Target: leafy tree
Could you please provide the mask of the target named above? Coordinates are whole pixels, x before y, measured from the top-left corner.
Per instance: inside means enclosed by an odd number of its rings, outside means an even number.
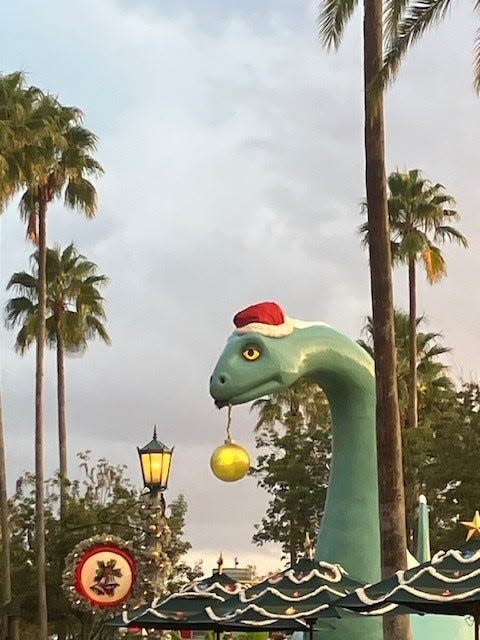
[[[105,634],[110,635],[108,629],[102,629],[101,624],[109,614],[94,614],[71,607],[62,590],[62,573],[64,569],[64,559],[76,544],[85,539],[98,534],[108,533],[133,541],[135,547],[140,548],[144,542],[145,536],[139,508],[139,493],[125,476],[125,466],[113,465],[103,458],[92,464],[89,451],[79,454],[81,477],[68,484],[65,526],[60,526],[58,515],[59,477],[48,480],[46,494],[46,520],[49,533],[46,548],[48,572],[47,577],[49,632],[80,640],[92,640]],[[33,474],[27,473],[18,480],[15,494],[11,500],[12,556],[14,596],[21,609],[22,638],[38,637],[34,596],[36,581],[35,548],[35,478]],[[190,573],[196,577],[198,569],[188,567],[181,558],[190,544],[182,538],[187,506],[182,495],[170,504],[168,521],[172,534],[171,546],[166,550],[172,561],[171,583],[177,585],[182,584]]]
[[[259,399],[251,407],[259,411],[256,427],[256,446],[266,452],[259,454],[252,473],[257,479],[257,484],[266,490],[272,497],[265,516],[260,523],[255,525],[256,531],[252,540],[259,545],[272,541],[281,543],[283,550],[294,563],[304,544],[306,534],[315,539],[323,510],[328,482],[328,470],[330,455],[330,427],[328,405],[326,397],[317,385],[305,380],[301,380],[288,389],[280,391],[267,399]]]
[[[368,220],[370,232],[369,253],[372,311],[376,357],[375,367],[376,379],[376,418],[378,461],[379,505],[381,544],[381,562],[384,575],[390,575],[400,568],[407,568],[405,552],[406,540],[404,527],[405,515],[403,493],[402,446],[396,381],[396,361],[394,331],[394,318],[390,239],[388,217],[385,160],[384,105],[383,88],[373,93],[372,88],[381,72],[383,64],[383,38],[395,36],[398,5],[405,3],[394,0],[363,0],[364,125],[365,179]],[[358,0],[322,0],[319,23],[320,33],[324,45],[330,48],[339,46],[345,26],[358,4]],[[385,621],[384,626],[388,640],[406,640],[409,636],[409,622],[407,616],[397,616]],[[383,16],[384,6],[386,11],[386,21]]]
[[[71,244],[62,251],[59,247],[47,249],[46,264],[46,336],[47,346],[56,349],[57,365],[58,440],[59,448],[59,476],[62,481],[60,487],[60,512],[63,517],[66,498],[64,486],[67,476],[67,441],[65,387],[65,353],[82,353],[86,350],[88,341],[97,336],[107,344],[111,341],[103,323],[105,316],[103,301],[99,289],[107,283],[106,276],[98,274],[97,266],[82,255]],[[32,273],[20,272],[13,274],[7,287],[20,295],[9,300],[6,307],[6,322],[8,327],[21,326],[14,346],[22,356],[35,341],[38,331],[39,301],[39,251],[32,255]]]
[[[401,172],[397,171],[391,173],[388,178],[388,207],[393,263],[408,264],[409,316],[409,383],[408,426],[415,428],[418,422],[416,333],[417,323],[417,305],[416,264],[421,258],[428,282],[433,285],[446,275],[446,264],[439,245],[448,240],[467,246],[466,238],[454,227],[447,222],[457,220],[459,216],[454,208],[455,202],[454,198],[446,193],[442,185],[432,183],[423,177],[418,169]],[[360,229],[366,245],[369,241],[369,226],[367,221]]]
[[[192,567],[183,560],[183,556],[191,549],[191,543],[183,539],[184,533],[185,518],[187,513],[187,504],[184,497],[181,493],[170,505],[170,513],[168,519],[168,523],[171,533],[171,538],[168,550],[169,559],[174,570],[167,581],[167,588],[170,593],[178,592],[181,587],[193,581],[202,575],[201,562],[198,562]]]
[[[471,381],[463,384],[456,394],[455,400],[444,407],[437,420],[434,430],[435,436],[431,444],[428,461],[420,471],[420,478],[428,498],[431,509],[432,546],[435,550],[449,548],[462,543],[463,531],[459,531],[458,520],[470,520],[474,512],[479,508],[478,497],[478,486],[480,482],[480,468],[478,464],[478,452],[480,448],[480,383]]]

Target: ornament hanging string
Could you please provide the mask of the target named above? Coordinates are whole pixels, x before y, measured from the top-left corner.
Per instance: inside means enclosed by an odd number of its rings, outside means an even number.
[[[227,420],[227,424],[226,428],[227,440],[231,442],[231,417],[232,405],[230,404],[228,405]]]

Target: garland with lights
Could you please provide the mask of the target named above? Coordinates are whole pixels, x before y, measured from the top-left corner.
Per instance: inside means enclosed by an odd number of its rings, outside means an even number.
[[[126,603],[139,601],[141,597],[139,586],[137,579],[136,560],[132,550],[132,541],[127,542],[116,536],[108,534],[101,534],[86,539],[77,544],[66,558],[64,571],[62,575],[62,587],[67,599],[72,607],[81,610],[95,613],[107,609],[112,612],[117,612],[123,609]],[[113,596],[113,592],[99,586],[102,572],[107,573],[113,577],[114,581],[122,578],[122,571],[114,568],[115,560],[104,562],[97,562],[98,567],[94,577],[98,584],[90,585],[90,589],[99,594],[99,600],[89,596],[85,586],[81,584],[81,572],[83,564],[97,552],[101,553],[102,549],[116,555],[124,560],[129,569],[129,581],[125,590],[125,596],[118,600],[113,600],[110,604],[107,599]],[[100,602],[103,595],[106,601]]]
[[[166,582],[171,572],[172,567],[168,552],[171,542],[171,533],[165,513],[165,503],[162,493],[155,497],[148,493],[142,495],[143,501],[140,507],[140,516],[143,523],[144,539],[135,549],[136,556],[138,561],[140,578],[139,577],[138,591],[143,602],[151,602],[154,598],[163,597],[168,593]]]
[[[369,585],[357,589],[338,604],[356,610],[373,610],[386,603],[408,606],[418,611],[429,613],[442,613],[462,615],[473,615],[474,610],[480,610],[480,515],[478,510],[471,521],[465,521],[460,523],[468,528],[467,543],[458,549],[437,552],[430,561],[411,569],[399,571],[388,579],[374,585]]]

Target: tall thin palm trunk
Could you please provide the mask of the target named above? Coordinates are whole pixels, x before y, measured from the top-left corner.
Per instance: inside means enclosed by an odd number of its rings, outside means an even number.
[[[38,303],[38,323],[36,347],[35,408],[35,467],[36,489],[36,536],[35,541],[38,577],[38,608],[39,640],[48,640],[48,621],[46,587],[45,521],[44,490],[44,371],[46,300],[46,221],[48,197],[41,193],[38,213],[39,231],[39,280]]]
[[[409,303],[409,394],[408,417],[408,428],[416,428],[418,423],[417,392],[417,355],[416,334],[417,320],[416,297],[416,266],[414,258],[409,258],[408,265]]]
[[[366,188],[370,239],[369,248],[374,339],[377,404],[376,410],[381,542],[382,569],[384,576],[392,574],[400,568],[406,568],[405,512],[403,482],[401,436],[396,376],[396,357],[394,333],[393,295],[385,165],[383,94],[374,99],[369,94],[369,86],[382,68],[383,0],[364,0],[364,52]],[[410,634],[408,616],[384,617],[384,630],[388,640],[407,640]]]
[[[58,423],[59,470],[60,492],[60,522],[62,526],[65,520],[66,502],[66,486],[68,469],[67,468],[67,448],[66,415],[65,384],[64,349],[64,343],[57,320],[56,341],[57,379],[57,401]]]
[[[1,548],[1,557],[0,570],[1,574],[0,587],[0,605],[8,605],[11,600],[11,578],[10,555],[10,534],[8,518],[8,514],[6,466],[6,460],[3,419],[2,407],[0,402],[0,526]],[[3,619],[3,623],[0,627],[2,640],[8,629],[8,617],[6,614]]]

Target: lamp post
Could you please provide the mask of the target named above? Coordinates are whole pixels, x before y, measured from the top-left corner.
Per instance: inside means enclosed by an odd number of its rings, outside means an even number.
[[[171,565],[167,552],[171,539],[171,533],[165,515],[165,503],[163,492],[167,489],[173,449],[168,447],[158,440],[156,430],[154,426],[153,438],[148,444],[141,448],[137,447],[144,485],[149,491],[142,496],[141,514],[144,524],[145,533],[144,558],[141,577],[144,583],[144,597],[147,602],[165,594],[166,589],[165,582],[171,570]]]

